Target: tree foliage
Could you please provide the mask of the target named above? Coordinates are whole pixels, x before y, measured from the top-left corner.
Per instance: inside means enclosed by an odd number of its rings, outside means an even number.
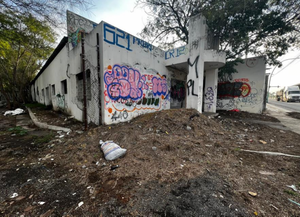
[[[0,0],[0,11],[2,14],[3,10],[9,10],[16,14],[25,15],[30,14],[38,20],[43,21],[47,21],[50,25],[55,27],[59,27],[61,23],[64,23],[65,21],[66,10],[69,8],[74,9],[88,9],[88,7],[92,5],[92,0]]]
[[[5,10],[0,16],[0,91],[1,93],[6,99],[8,107],[12,107],[11,102],[13,102],[13,106],[17,106],[21,102],[25,102],[28,95],[30,82],[42,65],[44,60],[50,55],[53,50],[52,47],[55,40],[55,35],[50,26],[44,21],[40,21],[38,20],[30,14],[16,14],[10,10]]]
[[[280,64],[276,59],[286,53],[289,47],[299,43],[300,0],[206,0],[202,1],[196,0],[137,0],[138,4],[143,6],[148,9],[147,13],[152,17],[142,31],[141,35],[146,38],[154,40],[159,40],[159,44],[168,45],[173,44],[180,41],[188,44],[188,26],[189,18],[194,15],[200,13],[206,17],[210,33],[215,37],[219,38],[220,44],[219,50],[226,52],[226,56],[228,60],[234,60],[239,57],[246,56],[249,54],[258,55],[265,55],[269,64],[273,65]]]

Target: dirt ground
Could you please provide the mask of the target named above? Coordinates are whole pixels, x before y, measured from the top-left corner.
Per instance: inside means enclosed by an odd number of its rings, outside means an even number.
[[[290,112],[286,114],[289,114],[287,115],[292,117],[294,118],[299,119],[300,119],[300,113],[296,112]]]
[[[267,125],[251,123],[247,120],[252,119],[270,122],[279,122],[267,114],[260,115],[241,112],[221,112],[215,117],[208,117],[193,110],[180,109],[162,111],[141,116],[129,122],[108,126],[90,127],[88,131],[82,132],[83,125],[60,113],[37,109],[33,111],[37,117],[48,123],[73,128],[71,133],[54,132],[38,129],[30,125],[26,131],[15,128],[18,118],[0,115],[0,216],[122,216],[275,216],[300,216],[300,206],[293,202],[300,202],[300,193],[287,186],[294,185],[300,191],[300,158],[252,153],[243,150],[279,152],[292,155],[300,155],[300,135],[288,131],[271,128]],[[104,141],[112,140],[127,150],[127,155],[112,162],[105,160],[99,146],[99,139]]]

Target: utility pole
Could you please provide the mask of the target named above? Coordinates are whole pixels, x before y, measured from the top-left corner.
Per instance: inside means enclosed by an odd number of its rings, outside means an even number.
[[[81,33],[82,50],[81,56],[82,58],[82,65],[83,81],[83,104],[84,106],[83,111],[85,128],[85,132],[87,129],[87,111],[86,94],[86,78],[85,61],[85,53],[84,40],[85,42],[84,34],[86,33],[82,32]]]

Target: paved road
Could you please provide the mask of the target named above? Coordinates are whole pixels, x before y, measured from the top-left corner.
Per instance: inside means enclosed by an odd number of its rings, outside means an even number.
[[[296,112],[300,112],[300,103],[298,102],[284,102],[276,101],[273,99],[271,99],[269,98],[268,104],[270,104],[284,109],[289,111]]]
[[[289,110],[278,106],[273,104],[273,101],[269,102],[268,104],[267,102],[267,112],[272,116],[278,119],[281,123],[292,131],[298,134],[300,134],[300,120],[298,119],[293,118],[289,116],[287,116],[287,112],[295,111],[295,110],[292,110],[293,108]],[[296,112],[297,111],[299,111],[299,110],[296,106]],[[298,103],[297,105],[300,106],[300,103]],[[282,103],[284,103],[283,101]],[[279,103],[280,105],[280,102]]]

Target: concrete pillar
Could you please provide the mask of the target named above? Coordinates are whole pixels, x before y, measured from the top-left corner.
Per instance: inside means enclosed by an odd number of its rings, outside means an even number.
[[[206,42],[206,29],[205,18],[199,15],[196,15],[190,19],[189,26],[189,56],[188,60],[189,68],[189,72],[187,78],[187,90],[186,97],[187,101],[186,108],[192,108],[197,109],[201,114],[202,110],[203,90],[203,80],[204,62],[204,58],[202,54],[204,54],[204,46]]]
[[[206,70],[205,82],[204,95],[204,112],[211,112],[215,113],[216,111],[217,93],[218,75],[218,69],[209,69],[211,70]]]

